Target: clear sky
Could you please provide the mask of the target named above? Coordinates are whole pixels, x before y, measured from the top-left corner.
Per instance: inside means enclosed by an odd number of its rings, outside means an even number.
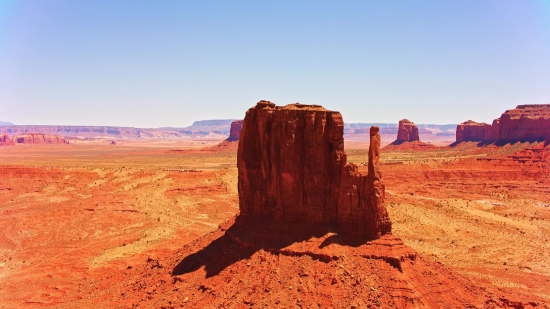
[[[194,120],[243,118],[246,110],[262,98],[280,105],[296,102],[322,105],[330,109],[341,111],[346,122],[395,122],[405,117],[417,123],[458,123],[469,119],[488,122],[519,104],[550,103],[550,0],[348,1],[198,1],[0,0],[0,120],[21,124],[98,125],[149,127],[190,125]]]

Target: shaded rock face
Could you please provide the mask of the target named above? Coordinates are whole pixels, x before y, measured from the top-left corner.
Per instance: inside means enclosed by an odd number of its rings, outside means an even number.
[[[229,139],[228,137],[227,141],[235,141],[239,140],[243,124],[244,121],[242,120],[236,120],[231,123],[230,134]]]
[[[419,139],[419,134],[418,127],[412,122],[407,119],[404,119],[399,121],[398,131],[397,136],[397,141],[400,142],[407,142],[418,141]]]
[[[68,144],[69,142],[62,137],[57,135],[44,134],[38,133],[25,133],[27,134],[22,134],[17,137],[17,143],[43,144]]]
[[[277,107],[274,103],[267,101],[260,101],[256,106],[248,110],[245,117],[238,149],[239,195],[240,214],[244,217],[257,217],[286,222],[299,222],[330,225],[336,227],[345,235],[374,239],[391,232],[391,224],[384,204],[384,187],[378,167],[380,147],[380,136],[376,127],[371,130],[371,147],[369,151],[369,175],[360,174],[356,165],[346,163],[347,158],[344,151],[343,122],[341,114],[316,105],[291,104],[283,107]]]
[[[8,134],[4,134],[0,135],[0,146],[14,145],[15,144],[12,138],[10,138]]]
[[[518,105],[514,110],[508,110],[500,116],[500,133],[499,140],[504,142],[527,141],[531,141],[550,140],[550,104],[541,104],[537,105]]]
[[[480,123],[470,120],[457,125],[456,134],[456,142],[474,141],[478,141],[491,140],[493,139],[491,135],[493,131],[492,126],[486,123]]]

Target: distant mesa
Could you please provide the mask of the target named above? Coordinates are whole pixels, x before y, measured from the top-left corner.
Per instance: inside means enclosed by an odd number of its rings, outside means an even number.
[[[14,124],[10,122],[0,121],[0,126],[13,126]]]
[[[492,142],[509,143],[531,141],[550,141],[550,104],[539,104],[537,105],[518,105],[515,109],[505,111],[500,118],[495,119],[492,124],[480,123],[470,120],[457,125],[456,134],[456,143],[472,141],[481,142]]]
[[[54,135],[38,133],[26,133],[17,136],[16,139],[17,143],[28,144],[69,144],[69,141],[58,135]]]
[[[383,148],[383,150],[400,151],[410,151],[423,150],[437,148],[437,146],[431,144],[425,143],[420,141],[419,132],[417,125],[407,119],[403,119],[399,121],[397,135],[397,137],[395,141],[388,145]],[[427,134],[432,134],[432,131],[422,130],[427,132]]]
[[[470,120],[457,125],[456,136],[456,142],[479,141],[494,141],[492,125],[485,123],[480,123]]]
[[[418,141],[420,140],[419,135],[418,127],[412,122],[407,119],[404,119],[399,121],[399,123],[397,137],[396,141],[401,142],[409,142]]]
[[[15,145],[15,141],[7,134],[0,134],[0,146],[8,146]]]
[[[229,139],[228,137],[227,141],[235,141],[239,140],[244,120],[236,120],[231,123],[230,134]]]
[[[502,142],[529,141],[550,141],[550,104],[540,104],[536,105],[518,105],[514,110],[508,110],[500,116],[500,134],[498,140]]]

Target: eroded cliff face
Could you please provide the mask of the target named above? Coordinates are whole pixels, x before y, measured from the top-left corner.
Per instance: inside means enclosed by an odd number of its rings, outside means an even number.
[[[69,142],[62,137],[57,135],[44,134],[38,133],[28,133],[24,134],[18,135],[16,139],[17,143],[44,144],[68,144]]]
[[[278,107],[270,101],[261,101],[254,107],[249,109],[244,120],[238,154],[240,216],[268,218],[278,221],[289,222],[299,222],[336,225],[344,234],[374,239],[391,232],[391,223],[387,214],[384,202],[384,188],[378,166],[380,139],[377,128],[371,131],[371,148],[369,152],[369,175],[362,175],[354,164],[346,164],[346,155],[344,151],[343,122],[341,114],[316,105],[291,104],[283,107]]]
[[[230,134],[229,139],[228,137],[227,141],[235,141],[239,140],[243,124],[244,121],[242,120],[236,120],[231,123]]]
[[[404,119],[399,121],[398,131],[397,136],[397,141],[410,142],[415,141],[419,141],[419,134],[418,127],[412,122],[407,119]]]
[[[456,142],[473,141],[477,141],[492,140],[492,135],[491,137],[493,131],[492,126],[486,123],[480,123],[470,120],[457,125],[456,134]]]
[[[499,140],[504,142],[527,141],[531,141],[550,140],[550,104],[540,104],[536,105],[518,105],[514,110],[508,110],[500,116],[500,133]]]

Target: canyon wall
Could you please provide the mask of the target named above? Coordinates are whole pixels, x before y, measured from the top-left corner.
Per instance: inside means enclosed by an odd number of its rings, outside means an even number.
[[[419,131],[417,126],[412,122],[407,119],[404,119],[399,121],[398,131],[397,136],[397,141],[402,142],[406,142],[419,141]]]
[[[493,132],[492,126],[486,123],[480,123],[470,120],[457,125],[456,134],[456,142],[474,141],[478,141],[493,140],[492,136]]]
[[[346,163],[347,157],[344,151],[343,122],[341,114],[316,105],[290,104],[280,108],[270,101],[260,101],[246,113],[238,149],[239,197],[240,215],[244,217],[262,217],[284,222],[298,222],[335,225],[346,235],[374,239],[391,232],[391,223],[385,208],[384,195],[384,188],[378,168],[378,161],[380,149],[380,136],[376,127],[371,128],[371,147],[369,151],[369,175],[360,174],[356,165]]]

